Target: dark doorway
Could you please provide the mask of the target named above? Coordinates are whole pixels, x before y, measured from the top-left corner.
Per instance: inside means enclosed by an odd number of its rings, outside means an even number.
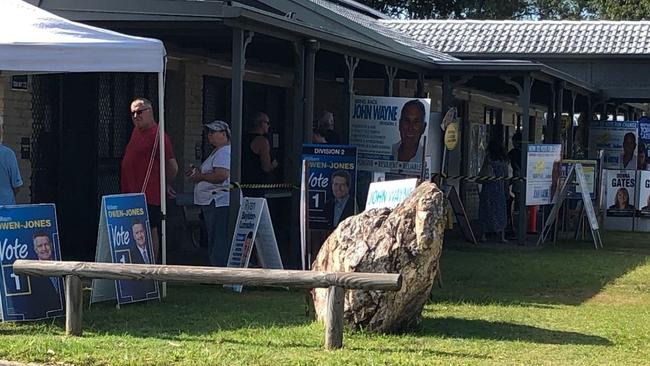
[[[128,111],[130,102],[135,95],[148,97],[156,103],[156,75],[111,73],[80,73],[74,74],[33,76],[33,118],[32,149],[32,180],[31,191],[33,203],[56,203],[62,257],[66,260],[94,260],[101,199],[102,195],[119,193],[119,166],[124,149],[129,139],[132,127]]]

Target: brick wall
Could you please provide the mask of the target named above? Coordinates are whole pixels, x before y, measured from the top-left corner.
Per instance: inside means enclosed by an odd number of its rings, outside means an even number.
[[[31,91],[12,90],[10,86],[10,77],[2,76],[0,79],[0,118],[4,122],[5,130],[4,139],[3,143],[14,151],[16,154],[20,171],[24,184],[17,197],[17,203],[29,203],[31,200],[30,190],[31,178],[31,163],[29,159],[21,159],[20,154],[20,144],[21,138],[26,137],[31,138],[32,130],[32,111],[31,113],[32,100]]]

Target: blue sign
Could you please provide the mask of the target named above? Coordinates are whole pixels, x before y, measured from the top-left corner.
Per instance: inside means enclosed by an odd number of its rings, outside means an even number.
[[[2,298],[2,317],[4,321],[36,320],[64,315],[64,299],[63,280],[58,277],[42,277],[18,275],[13,272],[13,264],[16,259],[49,260],[61,260],[60,247],[57,225],[55,205],[51,204],[0,206],[0,261],[2,281],[0,281],[0,287]]]
[[[308,176],[307,181],[309,216],[310,229],[318,229],[327,230],[335,228],[339,223],[356,212],[355,196],[356,190],[357,147],[346,145],[316,145],[308,144],[303,146],[303,160],[307,161]]]
[[[130,194],[112,195],[103,197],[104,216],[106,220],[111,258],[113,263],[155,264],[147,208],[144,193]],[[160,298],[157,281],[149,280],[138,281],[132,280],[115,280],[118,304],[121,304]]]

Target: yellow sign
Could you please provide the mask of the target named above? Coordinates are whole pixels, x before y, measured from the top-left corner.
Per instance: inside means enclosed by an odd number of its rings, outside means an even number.
[[[448,125],[445,131],[444,142],[445,145],[448,150],[453,150],[457,147],[459,138],[458,133],[459,133],[458,128],[458,123],[454,122]]]

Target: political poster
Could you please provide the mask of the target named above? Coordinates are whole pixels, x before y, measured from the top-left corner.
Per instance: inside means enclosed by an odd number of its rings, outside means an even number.
[[[64,315],[64,291],[63,282],[60,277],[42,277],[23,275],[18,275],[13,272],[13,262],[18,259],[25,259],[51,261],[61,261],[60,245],[55,205],[50,204],[0,206],[0,260],[2,281],[0,281],[0,293],[2,297],[2,321],[16,321],[37,320]]]
[[[637,155],[638,125],[637,121],[592,121],[589,128],[589,158],[596,159],[598,150],[604,150],[604,169],[636,169],[637,165]]]
[[[417,185],[417,178],[410,178],[412,179],[395,180],[379,182],[374,182],[370,184],[369,190],[365,207],[365,210],[377,208],[388,208],[392,209],[405,200],[415,189]]]
[[[635,214],[636,194],[636,170],[606,170],[606,207],[607,205],[606,215],[613,217],[631,217]]]
[[[568,159],[566,160],[562,160],[561,165],[561,180],[563,181],[567,176],[570,170],[570,167],[577,164],[581,164],[583,175],[584,173],[585,182],[588,189],[588,193],[593,201],[596,197],[596,188],[597,164],[597,160],[572,160]],[[568,187],[567,195],[566,199],[582,199],[581,187],[578,183],[577,173]]]
[[[257,253],[258,266],[267,269],[283,269],[283,266],[267,204],[266,199],[262,198],[249,198],[247,197],[242,199],[232,240],[227,265],[230,268],[248,268],[254,246]],[[242,285],[232,284],[223,286],[232,288],[236,292],[242,292]]]
[[[638,124],[638,136],[639,140],[638,143],[639,147],[637,150],[637,154],[643,154],[643,156],[638,155],[637,165],[637,169],[644,170],[650,170],[650,117],[644,116],[639,119]]]
[[[429,136],[430,99],[420,98],[380,97],[374,96],[354,96],[350,124],[349,144],[357,146],[359,155],[358,170],[378,172],[390,172],[417,176],[421,175],[424,156],[432,154],[427,149],[427,143]]]
[[[560,176],[561,144],[532,144],[528,145],[526,179],[526,205],[548,205],[552,203],[552,199]]]
[[[309,229],[331,230],[347,217],[355,214],[357,153],[357,147],[346,145],[322,145],[308,144],[303,146],[303,154],[302,159],[306,161],[308,172],[307,179]]]
[[[639,211],[639,215],[644,218],[650,218],[650,171],[639,171],[638,174],[639,175],[638,180],[639,184],[638,195],[636,202],[636,206]]]
[[[146,202],[144,194],[139,193],[135,194],[124,194],[103,196],[102,203],[96,260],[102,262],[141,264],[156,264],[155,260]],[[102,280],[93,282],[93,294],[91,302],[117,298],[118,305],[155,299],[160,299],[159,285],[157,281],[151,280],[138,281],[134,280]],[[103,290],[108,293],[102,294]]]

